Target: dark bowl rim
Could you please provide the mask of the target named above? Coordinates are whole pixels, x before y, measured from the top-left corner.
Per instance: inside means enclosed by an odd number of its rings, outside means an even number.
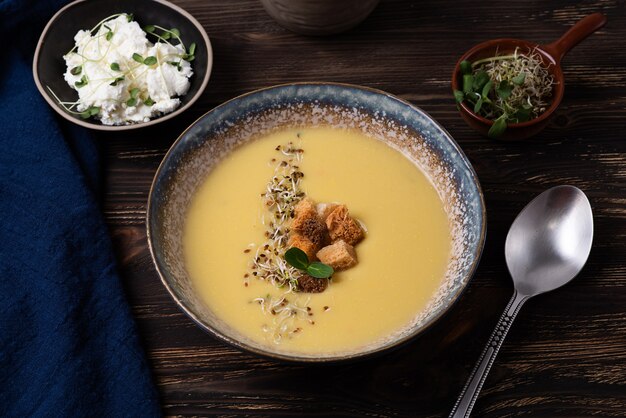
[[[560,62],[541,45],[530,41],[512,38],[499,38],[485,41],[477,44],[463,54],[458,60],[453,70],[451,85],[453,90],[460,90],[459,86],[460,64],[469,57],[482,49],[505,42],[511,42],[532,45],[552,61],[555,68],[555,72],[560,79],[557,83],[561,84],[556,100],[552,100],[550,106],[538,117],[525,122],[507,124],[507,129],[525,128],[539,124],[552,116],[552,115],[560,105],[564,96],[565,82]],[[473,119],[487,126],[492,126],[494,121],[478,115],[464,103],[460,103],[459,106],[462,110],[461,111]]]
[[[209,110],[198,118],[185,129],[172,144],[156,170],[149,192],[146,213],[146,237],[153,264],[164,286],[180,309],[203,330],[217,339],[245,352],[253,353],[262,357],[284,362],[304,364],[329,364],[367,359],[390,351],[408,343],[432,328],[434,324],[447,314],[458,301],[469,286],[476,271],[483,253],[487,230],[487,217],[485,200],[483,191],[477,175],[469,160],[458,144],[445,128],[420,108],[405,100],[384,91],[369,87],[345,83],[314,81],[312,82],[296,82],[279,84],[257,89],[234,97]],[[480,237],[475,249],[476,256],[466,276],[467,280],[456,294],[440,312],[419,328],[388,344],[365,351],[338,356],[328,357],[311,357],[280,353],[252,346],[223,334],[218,330],[205,324],[183,304],[169,284],[159,266],[152,241],[153,237],[151,230],[150,221],[152,217],[152,202],[155,186],[164,169],[165,162],[183,140],[188,131],[207,115],[234,101],[265,91],[288,86],[320,86],[320,85],[363,90],[382,95],[405,104],[413,110],[426,116],[435,126],[441,130],[450,141],[452,146],[460,155],[466,166],[477,189],[480,201],[481,223]]]
[[[207,55],[207,68],[198,91],[191,97],[187,103],[170,113],[156,117],[147,122],[143,122],[126,125],[103,125],[102,123],[90,122],[76,118],[66,112],[48,95],[43,86],[39,76],[38,67],[39,58],[41,54],[43,41],[47,36],[50,29],[63,14],[69,9],[79,4],[88,2],[90,0],[76,0],[63,7],[53,15],[44,28],[40,36],[35,50],[32,67],[33,77],[38,90],[49,105],[61,116],[65,119],[80,126],[91,129],[103,131],[122,131],[141,128],[154,125],[161,122],[171,119],[182,113],[194,104],[204,92],[206,88],[211,74],[213,63],[213,56],[212,45],[206,32],[202,26],[191,14],[180,7],[165,0],[148,0],[168,7],[181,15],[192,23],[198,30],[206,47]]]

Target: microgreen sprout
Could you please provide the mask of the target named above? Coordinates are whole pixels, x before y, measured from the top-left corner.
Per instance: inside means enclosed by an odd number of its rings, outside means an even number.
[[[84,111],[79,113],[79,116],[83,119],[88,119],[89,117],[96,116],[100,111],[100,107],[92,106],[91,106],[85,110]]]
[[[121,76],[116,78],[109,84],[112,86],[117,86],[117,84],[125,79],[125,77],[123,76]]]
[[[180,30],[176,28],[167,29],[156,25],[148,25],[143,28],[146,33],[157,38],[156,43],[166,43],[177,48],[177,52],[145,57],[138,53],[133,53],[131,57],[108,64],[111,71],[110,78],[95,77],[87,71],[91,69],[89,63],[107,62],[107,56],[112,47],[115,51],[116,22],[111,22],[121,16],[125,17],[127,22],[132,22],[134,18],[133,14],[117,13],[103,19],[87,32],[93,37],[98,39],[98,57],[84,56],[77,43],[66,55],[76,53],[83,61],[69,70],[70,74],[77,77],[81,76],[80,80],[73,82],[76,89],[82,88],[91,82],[95,85],[92,90],[97,90],[99,85],[106,85],[117,86],[121,83],[131,83],[137,78],[137,74],[141,75],[147,68],[138,72],[138,67],[133,61],[162,72],[161,65],[167,63],[176,67],[180,72],[183,68],[183,60],[190,61],[195,60],[196,44],[192,42],[187,49],[181,38]],[[56,100],[67,112],[86,119],[92,116],[96,116],[102,111],[100,107],[92,106],[82,111],[77,111],[76,107],[82,109],[80,100],[73,102],[67,102],[60,100],[50,87],[46,86]],[[119,100],[129,106],[135,106],[141,103],[152,107],[156,102],[149,96],[147,91],[140,92],[138,88],[129,89],[130,97],[125,101]],[[100,49],[101,41],[107,41],[104,47]]]
[[[130,107],[135,106],[137,106],[136,105],[138,101],[138,96],[140,92],[139,88],[134,88],[130,90],[129,95],[130,93],[130,98],[126,101],[126,105]]]
[[[77,81],[74,83],[77,88],[79,88],[83,87],[88,84],[88,80],[86,75],[83,75],[79,81]]]
[[[526,54],[522,54],[516,49],[511,55],[498,55],[472,62],[466,61],[461,62],[460,66],[462,78],[462,90],[454,90],[455,101],[459,104],[464,102],[477,114],[494,122],[488,133],[489,137],[496,138],[504,133],[509,123],[518,123],[525,122],[538,117],[547,110],[555,81],[536,50],[531,50]]]
[[[157,63],[158,61],[156,57],[154,56],[149,56],[145,58],[143,62],[146,65],[151,66]]]
[[[103,27],[107,29],[107,31],[105,35],[105,39],[108,41],[110,41],[111,40],[113,36],[113,32],[111,28],[105,24],[103,24]]]
[[[289,249],[288,243],[290,222],[295,217],[295,207],[305,195],[301,188],[301,182],[304,175],[300,170],[299,165],[305,152],[291,141],[285,144],[276,146],[277,156],[268,163],[274,167],[274,174],[268,182],[265,191],[261,195],[261,200],[267,211],[261,218],[261,222],[266,228],[264,242],[258,245],[251,244],[242,252],[252,256],[249,268],[244,275],[244,285],[248,286],[252,278],[270,283],[279,291],[278,295],[268,295],[253,299],[265,314],[271,317],[271,321],[263,326],[263,331],[269,334],[277,345],[284,338],[291,338],[302,330],[301,325],[307,322],[313,326],[311,307],[309,305],[310,297],[292,295],[300,291],[298,281],[308,272],[295,267],[286,260],[286,253],[293,254],[298,249]],[[296,254],[301,267],[307,266],[316,277],[322,276],[329,277],[327,269],[309,261],[305,254]]]
[[[306,253],[297,247],[293,247],[285,252],[285,260],[292,266],[307,273],[309,275],[315,278],[322,279],[331,277],[334,272],[333,268],[330,266],[320,262],[310,262]]]

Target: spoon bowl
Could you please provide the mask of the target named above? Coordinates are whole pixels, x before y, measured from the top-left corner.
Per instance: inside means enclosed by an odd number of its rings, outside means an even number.
[[[591,207],[585,194],[574,186],[557,186],[543,193],[528,204],[514,221],[508,233],[505,245],[505,254],[508,268],[518,293],[530,296],[548,292],[565,284],[575,277],[584,265],[590,252],[593,234],[593,223]]]
[[[451,413],[450,418],[468,418],[470,413],[499,350],[513,322],[524,303],[533,296],[553,290],[565,284],[574,278],[584,266],[591,249],[593,234],[593,219],[590,204],[584,193],[574,186],[557,186],[544,192],[529,203],[515,219],[508,233],[505,245],[505,254],[508,268],[513,279],[515,291],[503,313]]]
[[[505,132],[497,139],[510,140],[520,140],[528,138],[536,134],[546,127],[550,118],[561,103],[564,93],[565,82],[561,66],[561,59],[576,45],[606,24],[607,18],[602,13],[594,13],[580,20],[555,42],[545,45],[523,40],[506,38],[486,41],[475,46],[461,56],[454,69],[452,77],[452,90],[462,90],[462,83],[461,62],[466,60],[472,62],[485,58],[513,53],[516,49],[523,54],[532,51],[538,52],[543,64],[554,78],[555,83],[550,106],[538,117],[527,122],[508,124]],[[465,103],[459,103],[459,110],[463,118],[469,126],[486,136],[494,122],[477,114]]]

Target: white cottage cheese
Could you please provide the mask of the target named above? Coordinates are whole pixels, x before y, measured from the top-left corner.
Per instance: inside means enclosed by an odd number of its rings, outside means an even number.
[[[173,46],[163,42],[151,43],[137,22],[128,20],[127,15],[124,14],[106,22],[93,34],[87,30],[80,30],[74,38],[76,46],[73,51],[64,56],[67,67],[64,77],[67,83],[79,93],[79,100],[75,109],[81,112],[91,108],[99,112],[96,116],[104,125],[121,125],[147,121],[156,116],[171,112],[181,104],[178,97],[186,94],[190,85],[189,79],[193,74],[190,63],[182,58],[185,52],[180,45]],[[142,57],[156,57],[157,62],[151,66],[133,60],[133,54],[138,54]],[[170,63],[179,63],[178,67]]]

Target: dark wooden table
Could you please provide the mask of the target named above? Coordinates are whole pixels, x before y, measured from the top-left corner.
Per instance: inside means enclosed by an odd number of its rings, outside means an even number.
[[[120,269],[152,367],[166,415],[399,416],[446,416],[513,290],[503,257],[504,238],[514,217],[533,196],[552,186],[566,183],[578,186],[589,195],[595,215],[595,241],[587,266],[575,281],[556,292],[536,298],[525,306],[503,347],[474,410],[476,416],[502,417],[513,416],[626,416],[626,6],[621,0],[569,1],[384,1],[362,25],[343,35],[324,38],[302,37],[277,26],[256,0],[176,0],[203,24],[214,46],[215,62],[209,86],[200,100],[184,115],[159,127],[120,134],[101,135],[106,175],[104,210],[115,243]],[[177,308],[158,279],[147,248],[144,221],[148,191],[154,172],[169,146],[189,123],[216,105],[239,94],[278,83],[321,80],[360,84],[385,90],[420,106],[446,127],[467,154],[479,176],[486,198],[489,222],[487,243],[479,269],[462,300],[428,333],[398,351],[359,363],[328,366],[304,366],[268,361],[226,346],[200,330]],[[523,143],[501,143],[479,137],[464,124],[451,99],[450,74],[457,58],[472,45],[491,38],[512,37],[547,42],[556,38],[578,19],[597,10],[608,15],[609,24],[570,53],[563,62],[567,86],[563,103],[547,129],[534,139]]]

